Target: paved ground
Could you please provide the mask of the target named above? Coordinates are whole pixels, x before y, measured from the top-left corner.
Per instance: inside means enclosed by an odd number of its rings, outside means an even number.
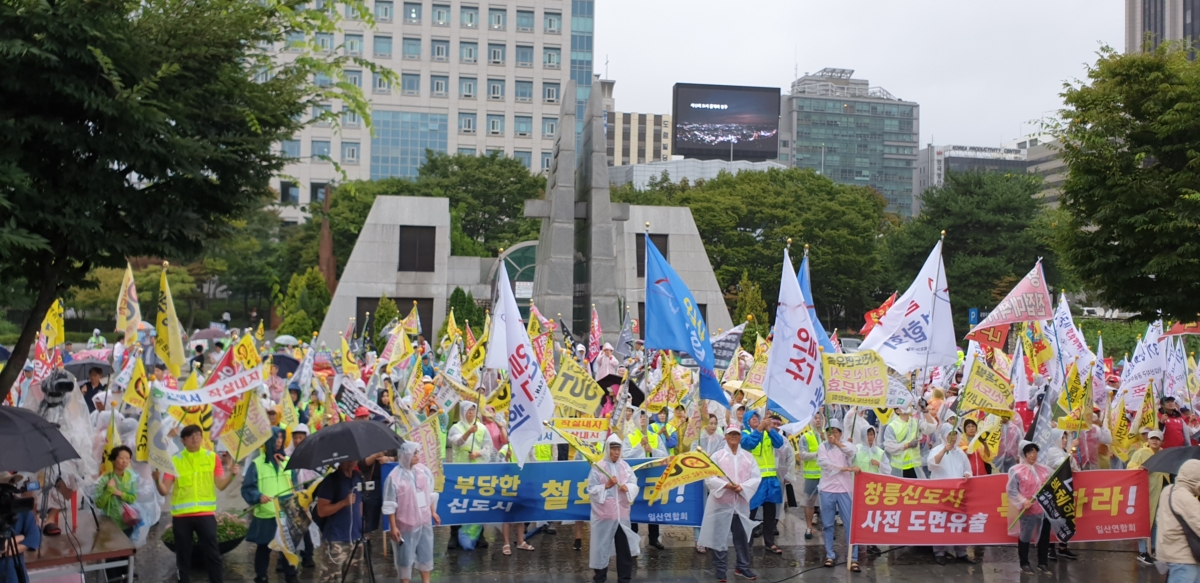
[[[832,569],[821,568],[824,555],[819,533],[810,541],[803,540],[802,515],[798,520],[794,514],[785,516],[778,541],[785,553],[777,556],[766,552],[759,538],[753,552],[753,567],[762,582],[790,581],[823,582],[831,581],[908,582],[963,582],[992,583],[1024,581],[1068,581],[1084,583],[1161,583],[1165,578],[1153,568],[1135,562],[1135,542],[1072,545],[1081,555],[1079,562],[1050,563],[1055,575],[1020,576],[1015,547],[980,547],[971,549],[971,555],[984,558],[982,564],[938,566],[928,548],[902,548],[862,561],[863,573],[850,576],[844,564]],[[558,526],[558,535],[537,535],[530,539],[534,552],[516,551],[509,557],[502,555],[497,530],[489,527],[485,535],[492,543],[489,548],[472,551],[446,551],[449,528],[435,528],[436,556],[433,582],[476,583],[504,582],[521,583],[570,583],[591,581],[585,531],[583,552],[573,551],[571,526]],[[668,548],[661,551],[647,547],[643,528],[643,554],[637,558],[634,580],[669,583],[714,582],[709,556],[696,554],[691,528],[663,528],[663,542]],[[139,583],[174,582],[174,556],[157,541],[161,524],[137,557]],[[253,545],[244,543],[225,557],[225,580],[231,582],[253,581]],[[381,556],[382,546],[376,538],[374,563],[377,581],[397,582],[397,573],[390,560]],[[243,507],[232,488],[221,495],[221,507],[233,509]],[[315,582],[315,571],[301,570],[301,582]],[[844,537],[838,528],[839,556],[844,558]],[[192,573],[192,581],[207,581],[202,571]],[[272,571],[270,580],[282,582],[282,574]],[[615,571],[610,569],[610,581],[616,581]]]

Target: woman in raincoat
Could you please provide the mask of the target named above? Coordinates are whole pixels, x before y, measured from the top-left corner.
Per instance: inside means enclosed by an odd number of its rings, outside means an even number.
[[[589,565],[594,571],[594,583],[604,583],[607,579],[608,566],[611,558],[616,556],[618,583],[631,582],[633,563],[632,557],[640,555],[639,536],[631,529],[630,518],[631,503],[636,499],[639,490],[637,479],[629,465],[622,458],[623,441],[615,434],[606,438],[607,450],[606,456],[592,467],[588,482],[588,492],[591,504],[590,527],[590,547]]]
[[[936,433],[936,445],[930,450],[926,461],[930,474],[930,479],[958,479],[972,477],[970,461],[966,453],[958,447],[959,434],[955,427],[947,423],[942,423]],[[965,546],[938,546],[933,547],[936,562],[940,565],[946,565],[946,552],[952,552],[956,561],[973,565],[974,561],[969,557]]]
[[[1008,495],[1010,517],[1020,516],[1016,523],[1010,523],[1009,534],[1018,536],[1018,553],[1022,573],[1029,574],[1035,573],[1029,562],[1029,552],[1032,540],[1037,537],[1038,570],[1045,574],[1051,574],[1048,564],[1050,541],[1050,524],[1034,497],[1048,478],[1052,471],[1049,467],[1038,463],[1038,445],[1028,442],[1024,442],[1021,449],[1022,457],[1020,462],[1008,471],[1009,477],[1006,490]]]
[[[449,428],[447,440],[451,448],[451,463],[484,463],[493,459],[492,438],[486,427],[477,419],[478,405],[474,402],[464,400],[459,403],[460,420]],[[460,526],[454,525],[451,530],[448,548],[453,549],[460,548],[458,537]],[[487,548],[486,540],[481,531],[479,538],[478,547]]]
[[[252,509],[251,517],[245,540],[256,545],[254,560],[255,581],[266,582],[269,576],[268,570],[271,552],[269,545],[276,537],[277,523],[277,508],[275,499],[294,495],[295,482],[294,471],[285,469],[288,459],[284,454],[284,430],[273,426],[272,434],[263,447],[262,454],[247,466],[240,490],[242,498]],[[296,568],[283,560],[283,572],[287,583],[295,583],[297,576]]]
[[[1045,465],[1053,471],[1065,460],[1069,460],[1072,470],[1076,472],[1081,469],[1076,458],[1068,453],[1070,446],[1069,435],[1065,430],[1054,428],[1051,432],[1050,446],[1045,456]],[[1059,542],[1056,547],[1051,547],[1049,558],[1056,560],[1061,557],[1071,560],[1077,560],[1079,555],[1068,549],[1067,543]]]
[[[412,570],[416,567],[423,583],[429,583],[433,564],[433,524],[441,525],[441,519],[435,511],[439,495],[434,490],[434,478],[432,473],[419,459],[419,446],[414,442],[405,442],[398,451],[397,467],[392,471],[384,485],[383,514],[389,518],[392,543],[399,578],[405,583],[411,580]]]
[[[741,429],[736,424],[726,427],[726,447],[711,456],[712,461],[723,471],[725,477],[709,477],[705,481],[708,494],[698,544],[712,550],[712,559],[717,580],[723,583],[726,579],[728,546],[734,545],[737,560],[735,572],[744,578],[753,579],[757,577],[751,572],[750,553],[750,534],[757,523],[750,519],[750,501],[754,496],[761,480],[761,473],[755,460],[749,452],[741,448]]]

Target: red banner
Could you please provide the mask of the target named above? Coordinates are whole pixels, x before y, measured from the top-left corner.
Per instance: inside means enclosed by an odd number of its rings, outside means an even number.
[[[1008,535],[1010,517],[1006,490],[1008,475],[992,475],[966,479],[920,480],[898,478],[888,475],[860,473],[856,476],[852,509],[851,540],[853,544],[880,545],[908,545],[920,540],[920,544],[954,546],[1012,544],[1017,538]],[[1148,538],[1150,534],[1149,495],[1147,473],[1140,470],[1097,470],[1074,472],[1074,483],[1076,502],[1076,535],[1071,542],[1081,542]]]

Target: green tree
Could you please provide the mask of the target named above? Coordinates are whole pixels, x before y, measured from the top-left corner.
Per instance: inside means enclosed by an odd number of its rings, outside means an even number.
[[[764,329],[768,324],[767,305],[762,297],[761,286],[750,279],[748,270],[744,270],[742,277],[736,287],[736,305],[733,320],[736,325],[746,321],[747,326],[742,338],[742,347],[753,353],[756,340],[756,332],[761,334],[765,337],[768,330]]]
[[[275,261],[279,253],[279,244],[282,222],[278,210],[268,207],[268,199],[260,199],[258,206],[240,218],[230,222],[230,232],[225,236],[211,241],[200,261],[209,277],[216,277],[234,298],[241,297],[244,312],[249,312],[249,302],[252,297],[269,297],[271,284],[277,277]]]
[[[970,307],[987,308],[995,305],[1034,265],[1038,258],[1044,256],[1043,263],[1048,279],[1055,282],[1055,267],[1038,220],[1044,208],[1044,201],[1038,197],[1040,177],[1023,174],[969,173],[949,172],[943,185],[926,191],[921,198],[922,206],[920,215],[885,236],[888,270],[880,296],[907,289],[944,230],[943,262],[950,291],[956,334],[965,335],[968,330],[968,311]]]
[[[380,299],[374,315],[375,327],[373,333],[375,337],[375,344],[378,350],[382,351],[387,342],[387,334],[392,330],[385,328],[392,320],[400,317],[399,310],[395,301],[383,294]]]
[[[302,340],[311,337],[324,320],[331,298],[324,278],[317,267],[310,267],[304,273],[293,275],[289,283],[286,295],[280,305],[279,312],[284,321],[277,332],[281,334],[290,334]]]
[[[96,267],[123,267],[127,257],[186,257],[198,254],[206,241],[223,235],[269,188],[269,179],[287,164],[277,144],[300,130],[313,106],[337,100],[369,118],[369,107],[360,89],[344,81],[343,69],[350,63],[391,80],[397,75],[368,61],[321,50],[311,33],[336,31],[341,10],[308,9],[298,0],[157,0],[94,2],[86,0],[9,0],[0,4],[0,99],[6,110],[0,118],[0,187],[5,225],[0,232],[0,272],[9,280],[23,279],[35,300],[13,352],[28,352],[47,309],[66,289],[87,285],[87,275]],[[20,367],[6,367],[0,374],[0,399],[8,393]],[[372,25],[371,14],[361,0],[348,0],[349,11]],[[297,57],[277,61],[274,55],[287,42]],[[310,41],[295,43],[286,36],[287,31],[302,31]],[[337,124],[338,114],[327,112],[320,118]]]
[[[1065,266],[1108,306],[1149,315],[1160,311],[1164,317],[1195,321],[1200,310],[1200,210],[1200,132],[1195,112],[1200,99],[1200,65],[1188,59],[1194,54],[1184,45],[1167,43],[1149,52],[1123,54],[1105,46],[1097,63],[1088,69],[1088,82],[1069,86],[1063,94],[1065,105],[1059,114],[1063,121],[1054,127],[1068,169],[1060,200],[1065,219],[1057,223],[1055,243]]]
[[[457,325],[462,329],[468,321],[476,322],[476,326],[481,325],[485,320],[486,315],[484,310],[476,304],[472,294],[456,286],[447,302],[447,315],[453,310]],[[439,339],[446,334],[448,323],[447,317],[438,333],[437,338]],[[477,335],[483,333],[476,330]]]
[[[126,269],[102,267],[93,270],[87,276],[83,286],[71,288],[65,295],[69,300],[68,305],[87,312],[90,318],[115,319],[117,302]],[[150,265],[145,268],[134,272],[134,280],[144,320],[151,322],[155,321],[162,265]],[[180,308],[180,298],[193,294],[197,288],[195,281],[185,266],[172,265],[168,267],[167,278],[177,310]]]

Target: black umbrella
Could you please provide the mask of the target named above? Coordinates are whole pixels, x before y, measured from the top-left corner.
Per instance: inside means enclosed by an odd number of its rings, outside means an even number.
[[[81,457],[56,426],[29,410],[17,407],[0,406],[0,442],[5,445],[0,450],[0,471],[34,472],[55,464]]]
[[[1180,468],[1187,460],[1200,459],[1200,446],[1190,446],[1188,447],[1175,447],[1164,449],[1147,459],[1142,467],[1151,472],[1160,472],[1170,474],[1177,474]]]
[[[7,362],[11,356],[11,351],[3,346],[0,346],[0,362]]]
[[[303,441],[294,451],[287,465],[287,469],[315,469],[349,460],[362,460],[374,454],[399,448],[404,442],[399,436],[379,423],[363,421],[346,421],[322,428]]]
[[[610,374],[601,379],[598,380],[597,383],[601,388],[607,389],[613,386],[621,383],[622,379],[621,375]]]
[[[630,381],[628,385],[631,404],[635,407],[639,407],[645,401],[645,395],[637,383]]]
[[[276,376],[287,380],[287,374],[294,374],[298,368],[299,362],[294,357],[279,353],[272,354],[272,363],[277,366],[277,371]]]
[[[100,368],[102,377],[109,376],[113,371],[111,364],[105,361],[96,359],[83,359],[79,360],[74,360],[63,367],[78,379],[87,379],[89,373],[92,368]]]

